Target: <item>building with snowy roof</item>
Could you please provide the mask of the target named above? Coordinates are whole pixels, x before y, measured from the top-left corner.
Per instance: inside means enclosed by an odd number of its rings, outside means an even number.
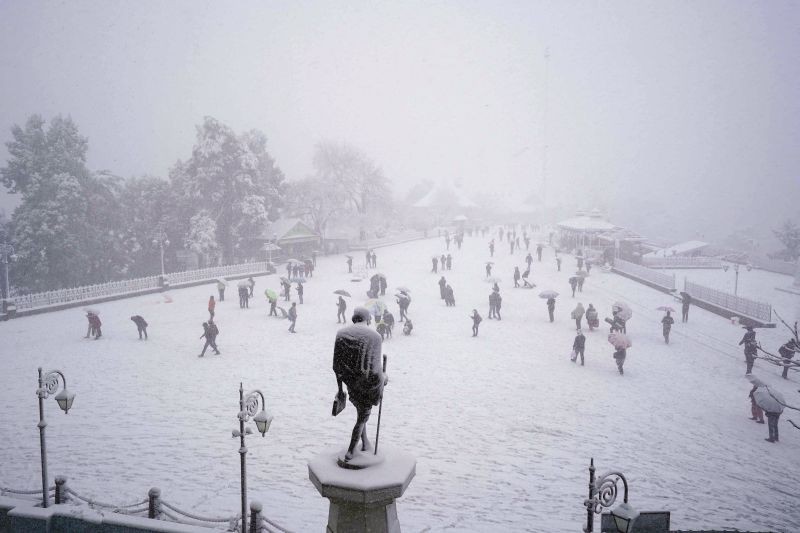
[[[281,218],[271,223],[263,235],[262,241],[276,244],[280,249],[280,256],[301,259],[310,256],[312,251],[320,249],[321,237],[309,225],[299,218]]]
[[[657,250],[650,252],[643,257],[663,257],[684,256],[682,257],[703,255],[703,251],[709,247],[709,243],[697,240],[690,240]]]

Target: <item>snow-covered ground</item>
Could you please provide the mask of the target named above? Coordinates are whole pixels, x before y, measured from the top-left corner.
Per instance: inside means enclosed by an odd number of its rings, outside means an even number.
[[[490,285],[482,281],[488,253],[485,239],[467,238],[462,251],[451,249],[455,266],[445,274],[454,289],[457,306],[449,309],[439,298],[436,275],[430,273],[430,256],[444,251],[444,240],[430,239],[377,250],[379,270],[388,276],[390,289],[404,284],[413,290],[414,335],[405,338],[399,331],[385,344],[391,381],[386,390],[381,440],[417,455],[417,475],[398,507],[405,531],[577,531],[583,524],[589,458],[593,456],[600,471],[617,467],[629,477],[632,504],[640,510],[670,510],[673,528],[734,528],[794,532],[799,530],[800,434],[785,421],[799,416],[787,410],[780,422],[781,443],[766,443],[767,428],[749,421],[749,389],[738,341],[743,331],[718,316],[692,308],[689,325],[675,324],[672,345],[662,343],[657,305],[678,305],[668,296],[621,277],[594,270],[578,298],[571,299],[567,282],[575,261],[566,255],[562,272],[556,272],[552,249],[533,268],[534,291],[512,288],[513,265],[523,266],[524,252],[509,256],[507,244],[499,245],[494,259],[504,298],[501,322],[487,319]],[[165,500],[205,515],[233,515],[239,507],[239,444],[229,433],[236,425],[239,382],[263,391],[276,418],[266,438],[248,437],[249,497],[263,502],[266,516],[298,532],[320,530],[327,520],[327,505],[307,479],[306,461],[332,445],[346,446],[355,413],[351,405],[336,419],[329,414],[337,384],[331,370],[333,338],[337,329],[334,289],[344,288],[354,294],[348,310],[364,300],[368,282],[351,283],[343,256],[321,258],[314,278],[308,282],[295,334],[287,332],[288,322],[268,318],[265,298],[256,298],[249,310],[239,310],[235,293],[217,307],[222,355],[197,358],[208,296],[216,293],[212,285],[170,291],[170,304],[159,294],[100,304],[104,335],[99,341],[85,340],[86,322],[79,308],[1,323],[0,486],[37,488],[40,475],[35,387],[37,366],[63,370],[77,398],[67,417],[51,399],[46,405],[50,473],[66,475],[75,491],[120,504],[144,498],[150,486],[160,486]],[[586,367],[568,361],[575,328],[568,314],[578,301],[594,304],[604,317],[617,299],[627,299],[635,313],[628,327],[633,342],[622,378],[618,375],[604,329],[587,334]],[[755,373],[799,404],[797,373],[788,382],[780,379],[778,369],[759,362]],[[560,291],[553,325],[537,292],[547,287]],[[150,322],[150,341],[139,341],[130,315],[141,314]],[[485,316],[479,338],[471,338],[471,308]],[[256,293],[278,288],[277,276],[257,278]]]

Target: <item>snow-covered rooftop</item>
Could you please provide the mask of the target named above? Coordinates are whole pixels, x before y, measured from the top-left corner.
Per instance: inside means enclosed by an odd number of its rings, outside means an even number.
[[[646,254],[645,257],[668,257],[676,255],[682,255],[696,251],[697,251],[710,245],[708,243],[696,240],[690,240]]]
[[[435,207],[445,205],[453,206],[461,208],[468,208],[477,207],[476,203],[470,199],[462,189],[456,186],[447,186],[437,185],[427,194],[413,205],[414,207],[423,208]]]
[[[592,215],[580,215],[557,223],[558,228],[576,231],[584,231],[595,232],[608,231],[617,229],[617,226],[605,220],[597,213],[592,213]]]

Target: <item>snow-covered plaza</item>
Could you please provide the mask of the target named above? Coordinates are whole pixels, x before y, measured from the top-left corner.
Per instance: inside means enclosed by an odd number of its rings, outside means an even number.
[[[787,409],[780,421],[781,443],[766,443],[767,427],[752,423],[739,326],[693,306],[688,325],[676,320],[670,346],[663,343],[658,305],[680,306],[673,298],[625,278],[594,268],[583,289],[573,300],[566,280],[575,272],[575,259],[564,255],[562,272],[557,272],[552,248],[545,248],[543,261],[532,263],[533,290],[513,289],[513,267],[524,269],[525,250],[509,255],[508,245],[498,242],[493,273],[501,278],[502,322],[486,318],[491,285],[484,281],[488,239],[467,236],[462,251],[451,245],[454,269],[443,273],[455,292],[456,307],[444,306],[430,258],[445,251],[444,240],[435,238],[376,249],[378,269],[388,277],[387,305],[399,320],[393,289],[402,285],[411,289],[414,332],[405,337],[396,325],[394,337],[383,344],[390,380],[384,398],[381,441],[415,454],[418,473],[397,508],[404,531],[578,531],[584,523],[589,461],[593,456],[599,471],[618,468],[629,478],[632,504],[641,511],[672,511],[672,529],[729,528],[800,532],[800,433],[786,422],[795,413]],[[317,270],[307,284],[295,335],[287,332],[288,321],[267,317],[266,288],[279,291],[278,275],[257,278],[250,309],[238,309],[234,281],[216,311],[221,354],[198,358],[208,297],[217,292],[213,284],[94,305],[104,322],[102,339],[85,340],[86,318],[79,307],[0,323],[3,401],[0,405],[0,487],[36,488],[40,482],[36,390],[37,366],[62,370],[77,399],[66,417],[51,400],[46,403],[50,476],[65,475],[76,492],[120,504],[143,498],[150,487],[159,486],[165,499],[204,515],[231,516],[239,506],[239,442],[230,435],[237,424],[239,383],[262,390],[275,419],[266,437],[248,436],[248,495],[264,504],[264,515],[294,531],[321,531],[326,523],[328,505],[308,480],[307,461],[327,448],[347,445],[355,414],[352,404],[336,419],[329,414],[337,383],[331,369],[333,340],[337,329],[334,289],[350,291],[347,316],[365,300],[369,281],[353,282],[341,255],[319,258]],[[617,373],[603,320],[616,300],[626,300],[635,312],[627,327],[632,341],[623,378]],[[568,315],[579,301],[599,309],[602,328],[587,335],[586,366],[569,362],[576,323]],[[777,368],[757,361],[755,374],[794,404],[800,403],[796,372],[785,382]],[[780,328],[757,331],[764,346],[775,348],[789,336]],[[541,289],[559,291],[555,323],[549,323]],[[140,314],[150,323],[148,341],[139,341],[130,316]],[[472,338],[469,315],[474,307],[484,316],[479,337]],[[355,253],[355,267],[363,267],[363,253]],[[374,436],[377,408],[368,426]]]

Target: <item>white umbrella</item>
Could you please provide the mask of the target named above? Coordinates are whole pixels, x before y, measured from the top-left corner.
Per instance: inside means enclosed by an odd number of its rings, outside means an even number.
[[[767,386],[760,386],[753,394],[756,404],[768,413],[782,413],[784,409],[785,400],[781,394],[778,391],[772,390]]]

